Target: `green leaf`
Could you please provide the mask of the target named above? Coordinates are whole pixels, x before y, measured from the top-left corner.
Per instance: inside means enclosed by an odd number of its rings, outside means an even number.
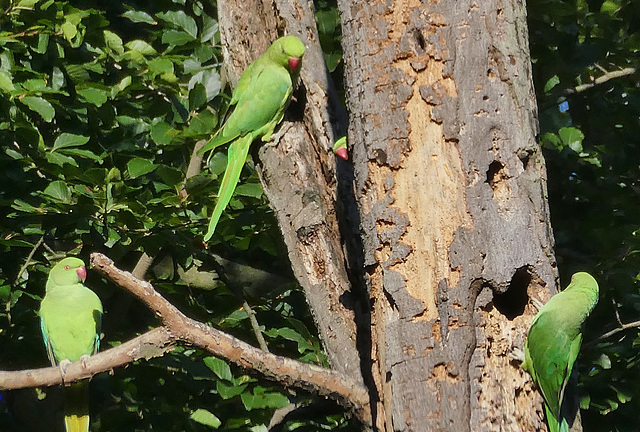
[[[76,25],[68,21],[66,21],[66,22],[62,24],[61,28],[64,35],[66,39],[70,42],[72,42],[78,32]]]
[[[134,179],[141,176],[149,173],[153,171],[157,168],[157,165],[146,159],[137,157],[127,162],[127,170],[131,179]]]
[[[100,89],[94,88],[86,88],[82,89],[77,89],[76,91],[79,96],[87,102],[99,107],[103,105],[108,99],[108,95],[106,91]]]
[[[233,383],[235,384],[228,384],[223,381],[216,381],[216,390],[221,397],[226,400],[230,399],[239,395],[243,393],[248,386],[248,383],[239,384]]]
[[[3,71],[0,71],[0,90],[4,91],[6,93],[10,93],[14,91],[15,90],[15,86],[13,84],[11,75]]]
[[[62,148],[73,147],[81,146],[85,144],[89,141],[89,137],[85,136],[68,133],[61,133],[56,139],[53,146],[54,151]]]
[[[233,376],[230,369],[229,365],[223,360],[212,356],[210,356],[203,359],[204,364],[208,367],[221,379],[233,382]]]
[[[241,399],[244,405],[247,410],[269,408],[281,408],[289,404],[289,401],[287,397],[279,393],[271,392],[266,392],[261,386],[253,389],[254,393],[245,392],[241,394]]]
[[[171,127],[168,123],[161,121],[151,126],[151,137],[154,142],[161,145],[165,145],[171,143],[177,132],[176,130]]]
[[[46,100],[40,97],[28,96],[23,97],[19,100],[26,105],[32,110],[36,112],[47,122],[51,122],[55,115],[55,110],[53,106]]]
[[[611,369],[612,364],[610,359],[606,354],[602,353],[600,356],[594,363],[600,366],[601,368],[606,370]]]
[[[149,70],[156,75],[166,73],[174,73],[174,66],[172,61],[164,58],[157,58],[152,60],[148,64]]]
[[[564,127],[559,130],[558,133],[564,145],[572,149],[577,153],[579,153],[583,151],[582,142],[584,139],[584,134],[578,129],[574,127]]]
[[[198,31],[197,25],[194,19],[186,14],[182,9],[177,11],[171,11],[163,13],[158,13],[157,16],[161,19],[182,29],[194,39],[196,39]]]
[[[51,182],[43,192],[46,195],[52,198],[57,201],[67,204],[71,203],[71,190],[67,186],[65,182],[61,180],[58,180]]]
[[[182,31],[170,30],[163,33],[162,38],[162,43],[164,43],[173,46],[181,46],[187,43],[196,40],[190,35]]]
[[[544,92],[547,93],[557,85],[560,83],[560,78],[556,75],[555,75],[546,81],[544,88]]]
[[[124,54],[124,48],[122,39],[115,33],[109,30],[103,30],[103,36],[107,46],[115,52],[120,55]]]
[[[222,424],[220,420],[213,414],[207,410],[200,408],[193,412],[190,416],[191,420],[195,421],[206,426],[209,426],[215,429],[219,428]]]
[[[184,132],[186,136],[208,135],[212,133],[217,124],[217,118],[214,112],[206,109],[193,117],[188,127]]]
[[[78,163],[71,157],[62,154],[58,152],[53,152],[51,153],[47,153],[46,158],[51,163],[62,167],[66,164],[69,164],[73,166],[78,167]]]
[[[613,1],[603,1],[600,11],[607,14],[612,15],[617,12],[620,8],[620,6]]]
[[[144,23],[154,25],[158,24],[147,12],[141,11],[129,10],[122,15],[130,20],[135,23]]]
[[[16,9],[33,10],[35,6],[40,0],[20,0],[14,8]]]
[[[261,198],[263,190],[259,183],[245,183],[237,186],[235,192],[238,195],[251,197],[256,198]]]
[[[134,51],[146,56],[149,56],[157,54],[156,50],[152,46],[146,42],[142,40],[132,40],[125,45],[128,50]]]

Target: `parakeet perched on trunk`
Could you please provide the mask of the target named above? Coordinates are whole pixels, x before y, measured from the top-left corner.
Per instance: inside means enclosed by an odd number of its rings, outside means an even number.
[[[581,346],[582,338],[582,325],[597,303],[599,294],[598,284],[592,276],[584,272],[580,272],[573,275],[569,286],[563,291],[553,296],[540,310],[532,322],[525,345],[523,367],[531,376],[543,395],[549,432],[568,432],[571,419],[565,417],[562,407],[566,387]]]
[[[339,138],[334,144],[332,151],[339,157],[344,160],[348,160],[348,152],[347,145],[346,136],[342,136],[344,137]]]
[[[42,334],[47,352],[52,365],[59,364],[63,375],[65,367],[71,362],[75,362],[98,351],[101,320],[103,310],[101,302],[95,293],[83,285],[87,273],[82,259],[70,257],[62,260],[51,269],[46,285],[46,293],[41,303],[40,314]],[[65,388],[64,399],[65,426],[67,432],[85,432],[89,431],[88,381],[82,381]]]
[[[287,36],[277,39],[264,54],[248,66],[243,72],[233,93],[230,103],[235,108],[214,138],[201,149],[199,154],[229,142],[227,167],[219,189],[218,198],[207,232],[204,238],[206,242],[211,238],[222,213],[228,204],[239,180],[240,174],[246,160],[251,142],[258,138],[265,142],[270,140],[275,128],[281,121],[298,79],[302,58],[305,52],[305,47],[301,40],[295,36]]]

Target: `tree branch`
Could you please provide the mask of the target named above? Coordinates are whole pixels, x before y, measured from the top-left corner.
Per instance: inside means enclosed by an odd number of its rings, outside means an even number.
[[[125,365],[139,359],[148,359],[160,356],[172,350],[175,344],[175,338],[166,327],[159,327],[118,346],[89,357],[84,366],[82,361],[71,363],[65,371],[64,383],[69,383],[74,381],[91,377],[99,373],[112,370],[117,367]],[[46,368],[17,371],[0,371],[0,390],[10,390],[29,387],[49,386],[58,384],[62,384],[63,380],[58,365]]]
[[[616,334],[628,329],[635,328],[640,328],[640,321],[634,321],[626,324],[620,323],[620,327],[614,329],[601,335],[585,344],[584,346],[587,347],[593,346],[606,339]]]
[[[635,74],[636,68],[631,67],[620,70],[608,72],[601,76],[595,79],[590,83],[579,85],[573,88],[569,88],[564,90],[564,95],[570,95],[582,92],[596,86],[604,83],[612,79],[630,75]]]

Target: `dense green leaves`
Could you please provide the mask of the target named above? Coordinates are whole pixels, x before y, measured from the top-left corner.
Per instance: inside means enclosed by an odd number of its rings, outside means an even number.
[[[227,99],[221,95],[219,34],[214,8],[209,2],[193,1],[121,2],[26,0],[4,2],[0,12],[0,172],[0,347],[0,369],[14,369],[47,365],[36,314],[50,263],[61,255],[75,254],[86,260],[91,252],[104,251],[123,268],[131,271],[143,251],[156,260],[145,276],[185,313],[255,344],[255,337],[239,296],[217,278],[212,265],[212,250],[230,260],[288,275],[288,262],[253,166],[246,166],[242,183],[207,250],[201,242],[226,162],[226,147],[212,156],[203,172],[188,180],[184,179],[195,142],[210,137],[218,127],[219,111]],[[145,430],[184,431],[265,429],[274,410],[289,403],[291,394],[197,350],[179,348],[169,355],[92,379],[92,431]],[[272,351],[318,364],[326,364],[303,299],[296,285],[265,284],[266,299],[254,294],[254,310]],[[158,324],[152,315],[120,290],[90,271],[87,284],[99,293],[105,306],[103,347],[119,344]],[[57,421],[56,388],[33,391],[0,393],[0,430],[50,430]],[[50,407],[40,420],[24,415],[42,404]],[[343,424],[343,420],[321,418],[320,423]],[[310,397],[297,394],[296,403],[307,403]],[[278,333],[286,328],[286,338]]]
[[[575,1],[536,0],[528,2],[531,47],[535,82],[540,110],[541,140],[544,147],[549,177],[548,187],[552,220],[556,241],[556,252],[562,279],[565,283],[574,271],[585,270],[595,275],[601,286],[601,301],[587,323],[584,346],[579,359],[584,431],[634,431],[638,429],[637,414],[640,407],[639,333],[637,328],[623,331],[604,339],[598,339],[606,331],[620,326],[619,321],[632,322],[640,319],[640,244],[638,236],[640,208],[638,197],[640,172],[640,152],[637,145],[640,132],[640,93],[637,83],[637,73],[627,68],[638,68],[637,43],[640,38],[640,10],[636,2],[627,0],[604,1],[581,0]],[[625,70],[632,71],[616,77],[610,74]]]

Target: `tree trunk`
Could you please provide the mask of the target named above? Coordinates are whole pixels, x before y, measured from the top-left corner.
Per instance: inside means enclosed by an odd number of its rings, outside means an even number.
[[[259,152],[261,176],[263,187],[278,220],[296,277],[304,290],[332,367],[361,383],[360,359],[356,345],[356,297],[351,293],[336,210],[337,185],[336,176],[336,158],[330,150],[337,133],[346,133],[346,115],[329,80],[318,38],[312,2],[302,0],[295,2],[284,0],[253,2],[235,0],[218,2],[220,30],[228,77],[235,83],[244,68],[266,50],[275,39],[286,34],[298,35],[307,47],[301,72],[300,86],[273,142],[262,147]]]
[[[529,305],[529,296],[544,300],[556,291],[557,277],[546,196],[546,174],[541,152],[536,142],[537,126],[524,5],[517,1],[455,2],[427,3],[340,0],[350,123],[349,138],[356,182],[350,185],[349,170],[328,153],[336,134],[343,129],[342,116],[323,65],[310,2],[276,0],[250,4],[238,0],[218,3],[225,58],[233,78],[282,34],[297,34],[309,48],[303,62],[301,89],[288,114],[292,122],[283,121],[275,148],[260,149],[263,183],[282,230],[294,271],[305,291],[333,368],[370,384],[374,424],[380,431],[545,431],[541,400],[529,377],[509,355],[513,347],[521,348],[535,310]],[[362,245],[345,235],[352,272],[350,285],[340,233],[350,233],[349,218],[337,214],[354,215],[348,200],[357,201]],[[365,280],[367,294],[359,294],[358,275]],[[336,182],[343,182],[338,207]],[[362,312],[357,304],[372,305]]]
[[[537,126],[524,3],[516,1],[403,2],[340,0],[348,101],[350,116],[349,137],[355,170],[369,289],[372,303],[373,374],[380,399],[376,424],[380,431],[544,431],[541,398],[528,377],[508,355],[513,347],[521,347],[535,310],[528,305],[528,296],[546,300],[556,288],[557,278],[546,196],[546,173],[541,151],[536,142]]]

